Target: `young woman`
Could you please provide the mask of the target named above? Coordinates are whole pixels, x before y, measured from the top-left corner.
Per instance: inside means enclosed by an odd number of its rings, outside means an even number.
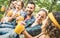
[[[23,33],[25,36],[25,38],[32,38],[41,33],[43,28],[40,27],[43,25],[44,25],[43,22],[46,18],[47,16],[47,11],[43,9],[41,9],[36,16],[36,20],[35,21],[31,26],[31,27],[26,28],[26,29]]]

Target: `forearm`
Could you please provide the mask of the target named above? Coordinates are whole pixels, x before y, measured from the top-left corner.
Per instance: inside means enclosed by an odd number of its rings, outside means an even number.
[[[42,32],[45,31],[46,31],[46,25],[43,25],[41,26]]]
[[[26,38],[34,38],[25,30],[23,33]]]

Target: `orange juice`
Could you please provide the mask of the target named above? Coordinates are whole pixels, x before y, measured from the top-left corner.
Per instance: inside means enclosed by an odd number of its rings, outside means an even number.
[[[14,31],[18,34],[21,34],[22,30],[23,32],[24,30],[25,29],[23,24],[18,24],[15,29]]]

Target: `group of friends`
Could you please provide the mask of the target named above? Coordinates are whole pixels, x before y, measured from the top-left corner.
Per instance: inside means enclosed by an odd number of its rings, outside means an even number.
[[[7,10],[0,22],[0,38],[19,38],[19,35],[22,34],[23,34],[25,38],[60,38],[60,24],[59,26],[60,22],[60,12],[55,12],[57,13],[53,12],[49,13],[48,12],[46,9],[42,8],[40,9],[36,15],[35,17],[33,14],[33,13],[35,9],[35,7],[36,7],[34,2],[28,2],[28,3],[25,9],[23,9],[24,7],[24,3],[21,1],[13,1],[10,5],[10,6]]]

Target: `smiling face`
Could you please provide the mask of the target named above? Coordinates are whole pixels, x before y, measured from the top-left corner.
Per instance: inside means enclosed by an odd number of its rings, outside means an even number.
[[[17,1],[14,1],[13,4],[13,5],[16,9]]]
[[[39,11],[37,15],[36,16],[36,21],[40,23],[46,18],[46,14],[45,11]]]
[[[28,4],[26,8],[26,11],[28,15],[31,15],[33,12],[35,8],[34,4]]]
[[[21,10],[22,8],[22,2],[18,1],[16,7],[17,10]]]

